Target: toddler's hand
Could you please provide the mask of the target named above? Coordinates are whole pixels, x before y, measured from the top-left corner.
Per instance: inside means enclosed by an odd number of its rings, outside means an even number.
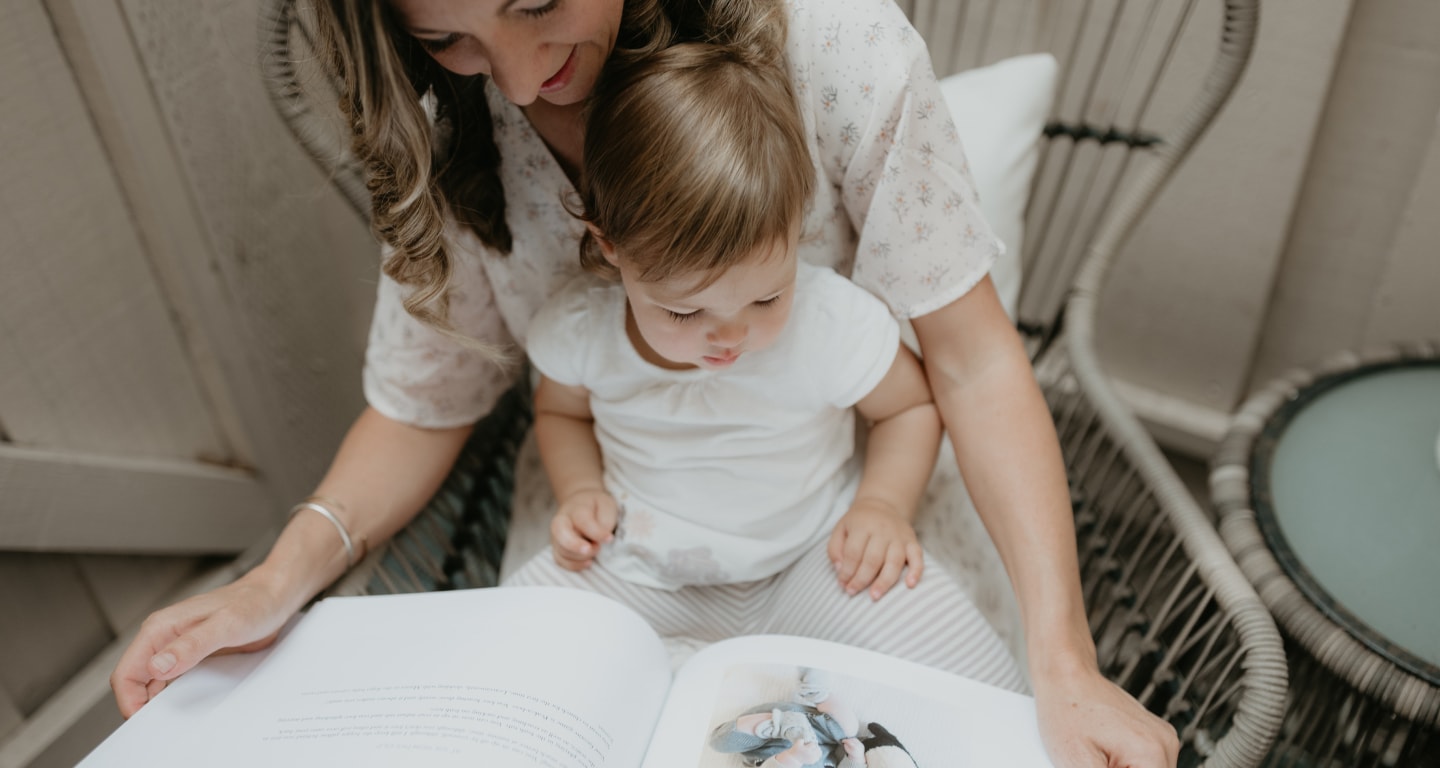
[[[559,507],[550,527],[552,550],[557,564],[569,570],[580,571],[588,568],[595,558],[600,546],[612,540],[618,519],[617,501],[608,493],[597,489],[576,492],[560,502]]]
[[[837,525],[829,540],[828,553],[842,587],[852,596],[868,587],[871,600],[878,600],[896,584],[904,571],[906,587],[914,588],[923,574],[923,554],[913,527],[901,513],[890,505],[878,500],[859,497]]]

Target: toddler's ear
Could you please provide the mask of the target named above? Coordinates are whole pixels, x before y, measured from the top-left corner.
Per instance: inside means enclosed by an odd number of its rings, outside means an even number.
[[[614,266],[618,267],[618,263],[614,246],[593,223],[586,222],[586,226],[607,262]]]

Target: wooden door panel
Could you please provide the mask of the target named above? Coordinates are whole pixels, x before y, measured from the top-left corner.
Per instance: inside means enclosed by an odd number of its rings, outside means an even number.
[[[230,454],[196,382],[166,302],[160,292],[109,163],[41,4],[23,1],[0,7],[0,58],[6,73],[0,80],[0,145],[8,149],[0,155],[0,227],[6,234],[0,258],[0,419],[10,441],[28,447],[181,459],[227,460]]]
[[[0,445],[0,550],[174,554],[232,553],[243,550],[266,532],[272,521],[266,493],[248,472],[185,462],[54,452]]]

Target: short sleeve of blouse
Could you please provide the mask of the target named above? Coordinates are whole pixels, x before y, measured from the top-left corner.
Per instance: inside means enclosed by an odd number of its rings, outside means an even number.
[[[428,326],[408,314],[402,305],[408,289],[381,273],[365,358],[363,377],[364,394],[369,405],[387,417],[419,427],[442,428],[470,425],[488,413],[503,392],[513,384],[521,367],[514,361],[499,363],[485,352]],[[484,344],[514,351],[514,344],[494,301],[493,292],[481,266],[461,256],[457,260],[449,293],[449,321],[457,332]]]
[[[846,214],[858,235],[852,279],[881,298],[896,317],[909,318],[935,311],[965,294],[986,275],[1003,247],[983,218],[959,136],[942,97],[924,41],[895,3],[873,0],[792,0],[791,50],[797,90],[804,111],[814,119],[819,162],[829,183],[838,188]]]

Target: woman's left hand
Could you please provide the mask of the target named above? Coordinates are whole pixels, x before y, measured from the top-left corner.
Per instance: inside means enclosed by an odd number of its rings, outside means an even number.
[[[1037,712],[1042,739],[1056,768],[1173,768],[1177,764],[1180,745],[1175,729],[1171,724],[1151,713],[1126,692],[1093,669],[1070,672],[1035,681]]]

